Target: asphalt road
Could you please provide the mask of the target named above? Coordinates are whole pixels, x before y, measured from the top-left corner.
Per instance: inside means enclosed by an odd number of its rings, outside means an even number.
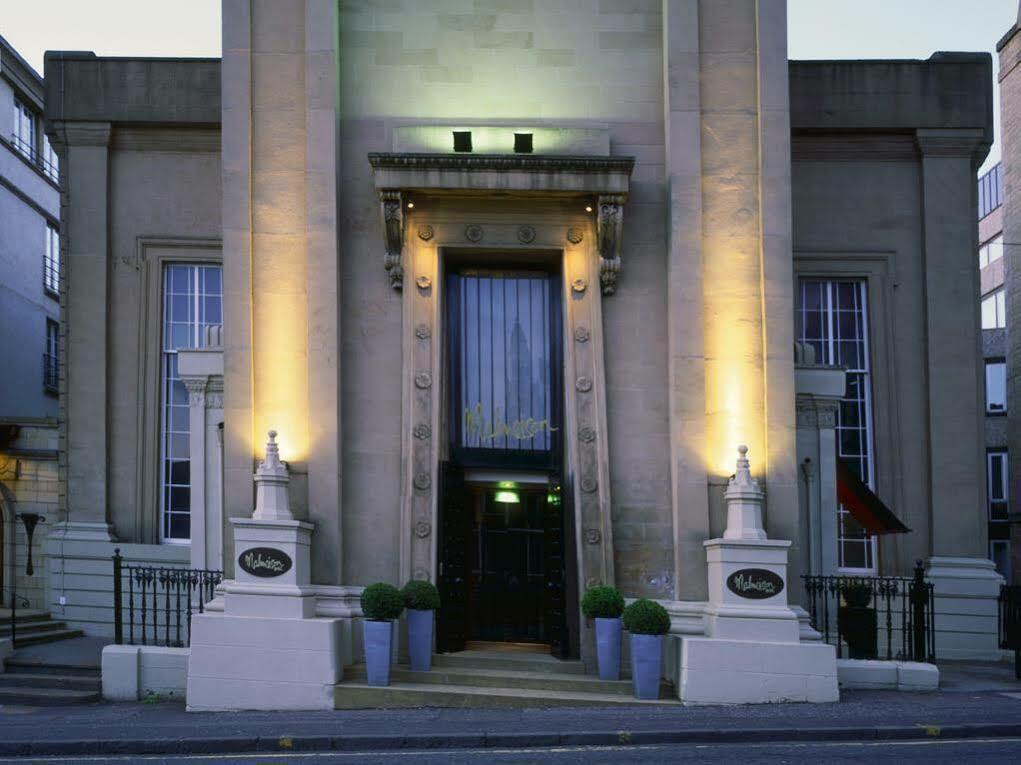
[[[409,765],[473,765],[485,763],[559,763],[580,765],[682,763],[693,765],[739,762],[743,765],[794,763],[825,763],[829,765],[860,762],[937,765],[944,763],[1021,763],[1021,739],[928,740],[895,742],[756,744],[656,745],[620,747],[565,747],[530,749],[485,749],[348,753],[339,752],[262,754],[223,756],[194,755],[190,756],[59,757],[35,759],[0,758],[0,763],[85,763],[92,765],[139,763],[146,765],[200,765],[278,763],[365,765],[372,763],[405,763]]]

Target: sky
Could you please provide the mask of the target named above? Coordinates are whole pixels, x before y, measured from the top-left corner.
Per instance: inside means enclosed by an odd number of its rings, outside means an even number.
[[[1017,19],[1018,0],[788,0],[789,54],[791,59],[924,58],[939,50],[992,52],[996,73],[995,44]],[[41,73],[45,49],[91,50],[100,55],[145,56],[220,56],[220,0],[0,0],[0,33]],[[999,160],[999,147],[995,144],[982,171]],[[998,121],[998,104],[994,113]]]

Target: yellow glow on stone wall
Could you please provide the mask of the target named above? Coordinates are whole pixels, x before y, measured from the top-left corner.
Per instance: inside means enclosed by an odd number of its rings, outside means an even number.
[[[763,344],[758,269],[747,268],[747,255],[725,248],[715,253],[708,246],[704,252],[707,265],[705,303],[706,316],[705,347],[706,425],[705,460],[711,475],[726,477],[734,472],[736,446],[747,444],[751,454],[763,460],[765,456],[765,418]],[[729,263],[730,268],[710,278],[708,265],[714,258]],[[761,461],[755,466],[760,470],[766,467]]]
[[[281,459],[293,462],[306,460],[310,449],[309,438],[308,383],[306,270],[302,261],[288,259],[288,270],[262,262],[268,273],[256,274],[253,313],[253,356],[255,453],[261,458],[264,447],[259,437],[271,429],[277,430]],[[287,248],[281,248],[275,252],[282,259]]]

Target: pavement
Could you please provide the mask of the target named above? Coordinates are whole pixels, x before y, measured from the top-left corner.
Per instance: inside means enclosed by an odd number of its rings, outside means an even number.
[[[98,704],[50,708],[0,707],[0,758],[34,756],[122,758],[137,755],[165,756],[170,763],[174,755],[244,757],[254,753],[289,755],[320,753],[445,752],[550,752],[555,749],[660,747],[665,752],[683,746],[792,745],[799,743],[888,744],[924,741],[974,741],[1021,739],[1021,681],[1014,680],[1012,664],[942,663],[946,689],[922,694],[887,691],[844,691],[840,703],[658,708],[642,707],[530,709],[511,710],[441,709],[210,713],[186,712],[181,702]]]

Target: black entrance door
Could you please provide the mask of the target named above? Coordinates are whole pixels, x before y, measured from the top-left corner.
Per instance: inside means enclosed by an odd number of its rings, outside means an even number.
[[[437,644],[439,652],[452,652],[464,650],[467,637],[467,616],[469,529],[469,514],[462,470],[448,462],[440,464],[440,483],[439,522],[442,546],[440,550],[438,586],[441,598],[441,605],[437,622]]]
[[[498,268],[498,257],[486,258],[492,267],[450,267],[448,271],[444,350],[447,361],[448,465],[444,468],[440,502],[440,582],[444,603],[438,626],[441,650],[459,650],[467,640],[548,643],[556,656],[566,655],[570,646],[565,620],[567,598],[577,596],[566,584],[569,580],[565,510],[561,498],[563,364],[560,277],[554,270]]]

